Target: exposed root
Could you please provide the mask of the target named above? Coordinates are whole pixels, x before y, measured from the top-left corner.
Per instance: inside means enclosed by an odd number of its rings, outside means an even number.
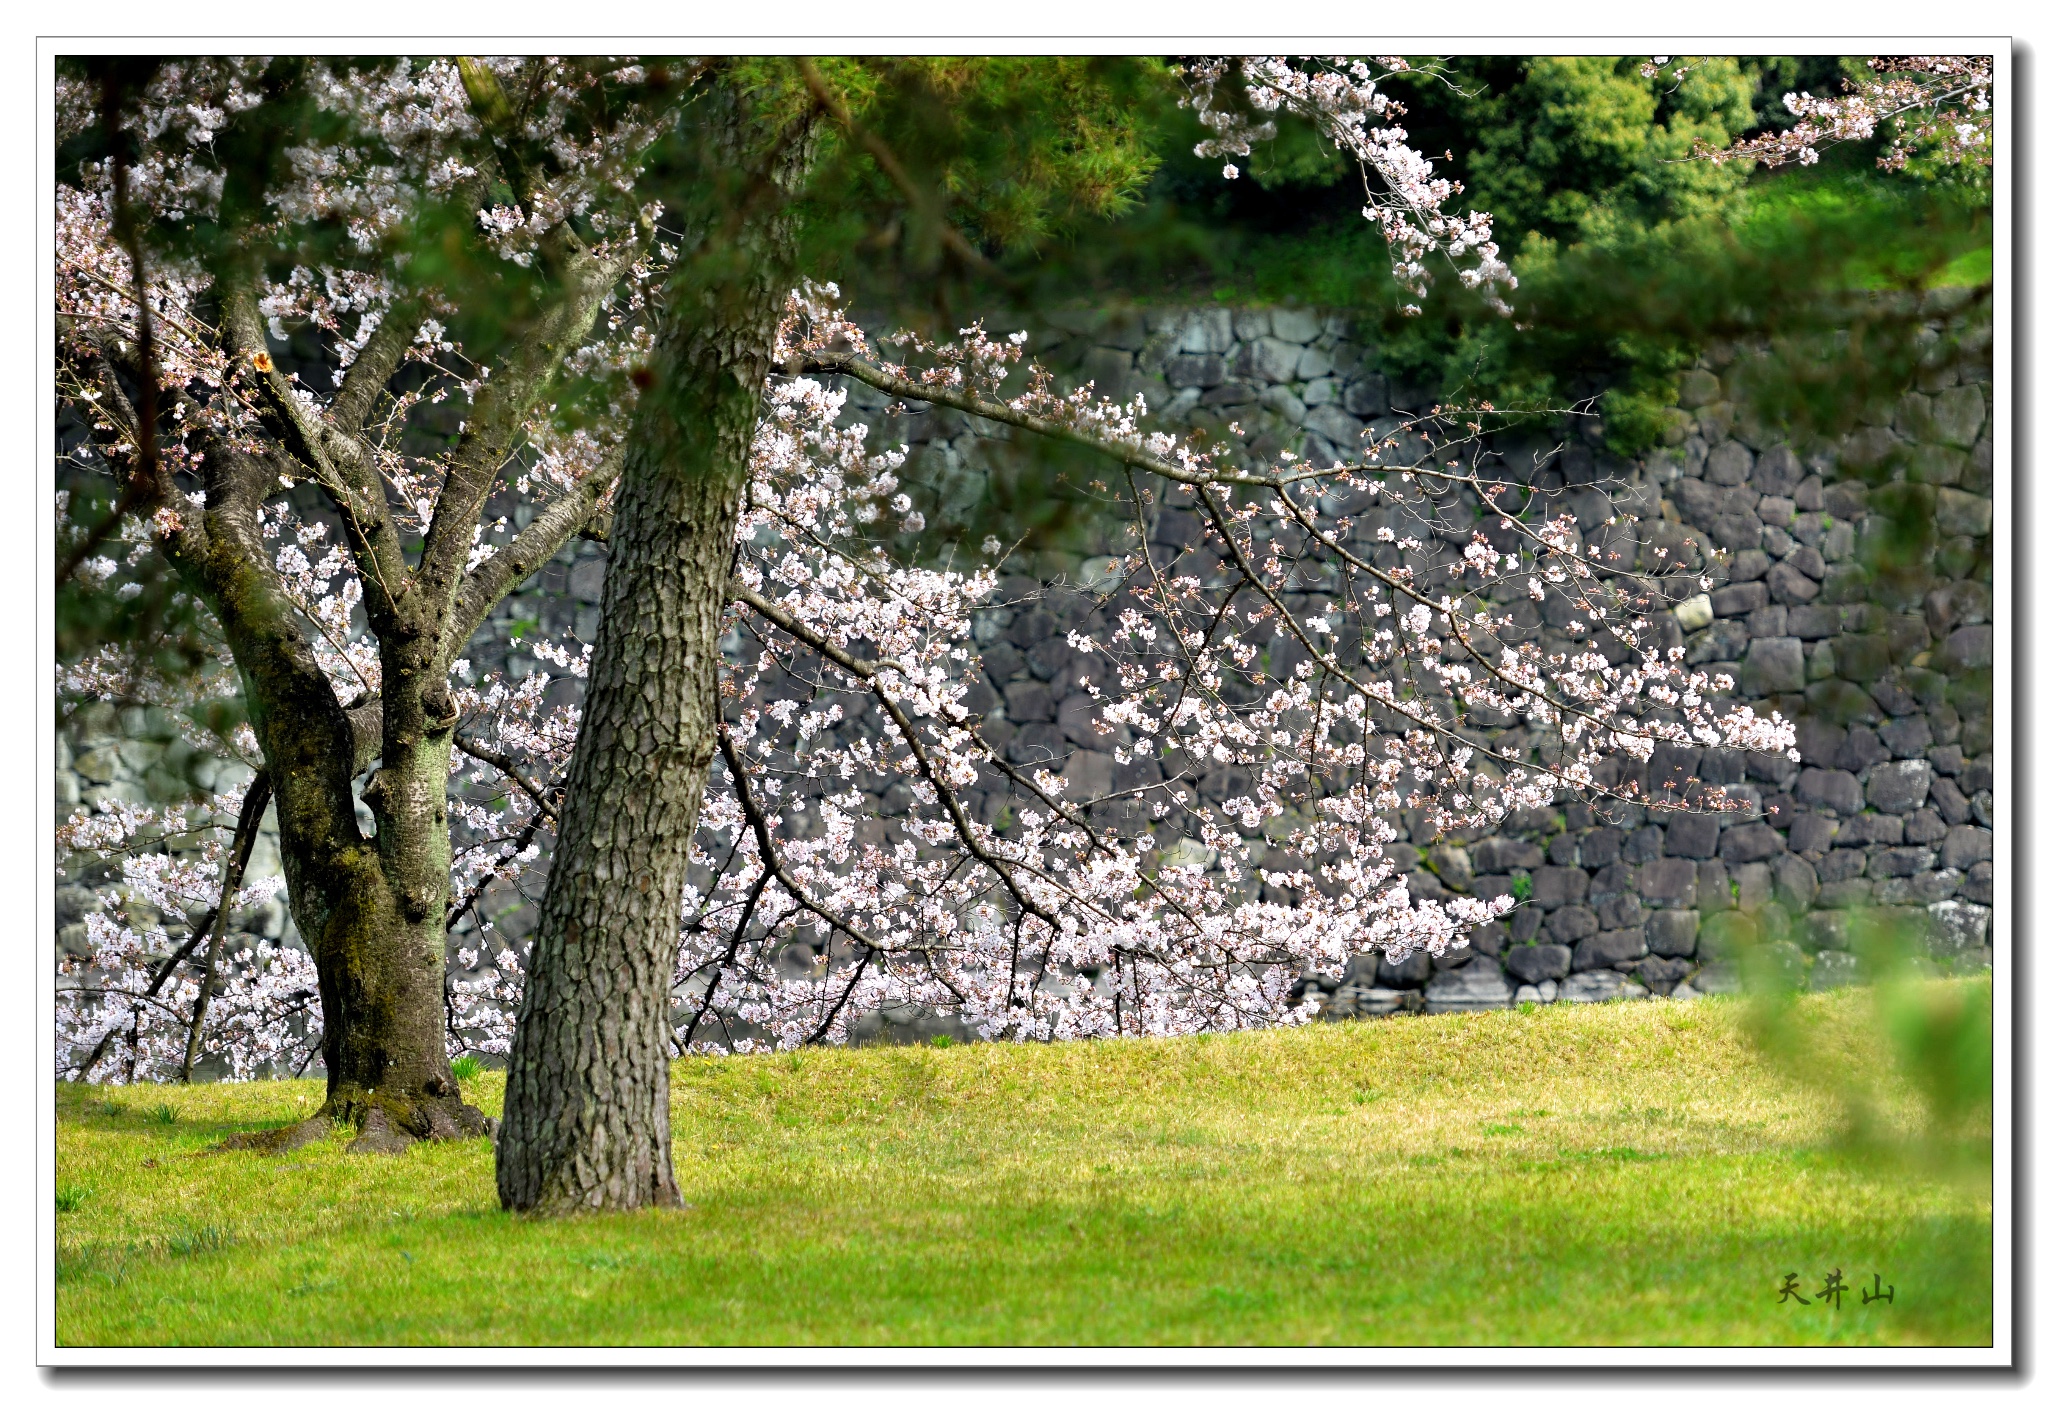
[[[345,1152],[399,1155],[421,1140],[455,1140],[485,1136],[495,1144],[498,1122],[463,1102],[453,1090],[408,1097],[382,1091],[330,1099],[317,1115],[296,1125],[265,1131],[236,1133],[212,1148],[217,1152],[246,1150],[272,1154],[283,1154],[327,1139],[338,1125],[356,1124],[358,1133]]]
[[[213,1152],[247,1150],[280,1155],[326,1139],[332,1134],[335,1123],[325,1112],[298,1124],[262,1132],[244,1132],[231,1135],[213,1148]]]
[[[373,1108],[366,1114],[359,1134],[349,1145],[346,1152],[353,1154],[402,1154],[416,1142],[416,1137],[393,1130],[382,1109]]]

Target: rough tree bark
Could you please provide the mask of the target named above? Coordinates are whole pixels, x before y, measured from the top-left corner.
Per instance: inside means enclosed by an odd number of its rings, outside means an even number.
[[[736,522],[748,474],[748,456],[792,257],[795,226],[786,201],[812,160],[811,119],[779,132],[762,132],[735,94],[719,90],[698,131],[724,201],[692,198],[694,250],[680,261],[630,441],[613,521],[600,628],[557,841],[509,1063],[504,1125],[498,1137],[497,1180],[506,1208],[552,1212],[682,1205],[670,1156],[669,1063],[674,1042],[669,997],[679,946],[690,845],[717,735],[719,646]]]

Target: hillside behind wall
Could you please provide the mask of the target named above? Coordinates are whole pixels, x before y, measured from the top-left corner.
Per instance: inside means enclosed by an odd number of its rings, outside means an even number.
[[[1934,954],[1967,965],[1990,961],[1991,861],[1990,345],[1981,331],[1944,327],[1945,305],[1926,303],[1929,332],[1960,331],[1964,352],[1840,439],[1797,452],[1731,401],[1735,352],[1714,353],[1687,377],[1668,446],[1633,462],[1602,452],[1596,431],[1571,437],[1539,472],[1538,456],[1560,439],[1506,438],[1494,445],[1538,484],[1563,489],[1584,520],[1611,502],[1641,519],[1630,545],[1680,554],[1688,537],[1718,548],[1713,590],[1678,599],[1660,626],[1696,662],[1725,662],[1747,698],[1799,718],[1801,762],[1720,751],[1658,753],[1638,779],[1711,782],[1747,803],[1739,813],[1597,820],[1583,804],[1521,814],[1502,834],[1459,846],[1412,833],[1392,851],[1416,895],[1516,893],[1527,905],[1443,960],[1356,958],[1342,980],[1302,988],[1330,1017],[1497,1007],[1521,1000],[1683,997],[1738,987],[1733,951],[1749,938],[1765,940],[1786,971],[1820,989],[1858,978],[1846,913],[1872,903],[1914,913]],[[1048,366],[1119,396],[1142,391],[1168,428],[1246,426],[1254,454],[1288,447],[1325,460],[1369,430],[1385,434],[1430,397],[1386,377],[1341,320],[1296,310],[1206,310],[1058,316],[1029,346]],[[1016,762],[1051,760],[1086,795],[1109,788],[1111,745],[1085,722],[1081,675],[1064,634],[1103,616],[1126,539],[1106,530],[1088,552],[1043,552],[1002,582],[1008,605],[984,612],[974,630],[989,680],[969,697]],[[194,766],[147,716],[116,717],[103,709],[84,714],[60,749],[59,810],[114,792],[131,797],[165,788],[163,769]],[[519,621],[594,640],[603,548],[584,541],[560,555],[479,634],[473,661],[519,673],[529,664],[507,646]],[[881,404],[853,386],[852,407],[915,443],[911,473],[935,522],[964,519],[985,489],[983,434],[949,412],[881,420]],[[486,899],[493,947],[529,936],[538,883],[525,893],[504,888]],[[1169,552],[1198,544],[1199,521],[1168,510],[1155,523],[1155,544]],[[1884,572],[1870,565],[1902,519],[1918,557]],[[962,1031],[905,1009],[871,1036]],[[85,887],[59,891],[60,939],[76,944]],[[249,919],[253,930],[290,936],[281,902]],[[1004,795],[984,793],[984,817],[998,815]]]

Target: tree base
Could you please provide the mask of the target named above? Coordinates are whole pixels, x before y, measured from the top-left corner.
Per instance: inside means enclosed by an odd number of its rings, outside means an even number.
[[[329,1138],[337,1126],[351,1123],[359,1129],[346,1153],[399,1155],[421,1140],[455,1140],[482,1137],[497,1141],[497,1122],[461,1100],[458,1094],[403,1096],[380,1092],[331,1095],[321,1111],[304,1122],[270,1131],[237,1133],[228,1137],[215,1147],[217,1152],[246,1150],[280,1155]]]

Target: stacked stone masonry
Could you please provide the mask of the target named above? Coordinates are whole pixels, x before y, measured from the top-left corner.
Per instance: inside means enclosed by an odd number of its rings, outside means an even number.
[[[1608,824],[1578,803],[1519,815],[1504,832],[1475,842],[1431,844],[1413,833],[1391,851],[1414,896],[1516,894],[1522,907],[1446,957],[1355,957],[1341,979],[1304,981],[1299,993],[1331,1017],[1726,992],[1739,987],[1737,952],[1756,944],[1788,975],[1818,989],[1857,980],[1850,913],[1885,906],[1917,926],[1932,955],[1962,967],[1989,963],[1993,897],[1990,345],[1982,329],[1944,326],[1945,306],[1928,302],[1929,337],[1947,330],[1963,350],[1930,368],[1912,390],[1837,440],[1796,450],[1729,397],[1737,353],[1719,350],[1686,375],[1666,446],[1632,462],[1603,451],[1597,421],[1562,439],[1502,438],[1493,447],[1579,510],[1617,503],[1640,520],[1603,544],[1702,564],[1714,587],[1673,597],[1663,637],[1684,643],[1690,661],[1726,664],[1747,699],[1798,717],[1800,762],[1724,751],[1658,752],[1638,778],[1720,785],[1742,805],[1732,813],[1660,816],[1633,811]],[[1429,396],[1383,372],[1342,320],[1298,309],[1165,311],[1059,316],[1028,348],[1050,368],[1118,398],[1141,392],[1166,428],[1243,428],[1254,456],[1288,448],[1323,461],[1429,407]],[[1067,630],[1112,614],[1118,556],[1134,543],[1106,527],[1090,551],[1044,550],[1003,580],[1004,603],[979,615],[974,634],[987,677],[969,696],[1013,761],[1053,763],[1083,796],[1110,789],[1114,738],[1094,734]],[[59,812],[106,797],[168,797],[178,783],[229,784],[140,718],[119,718],[86,711],[60,746]],[[852,409],[914,445],[909,474],[935,524],[964,520],[979,504],[985,439],[1006,437],[947,412],[884,417],[883,402],[850,385]],[[604,567],[602,547],[584,541],[566,550],[482,630],[471,659],[519,675],[531,663],[508,643],[523,626],[594,640]],[[494,945],[529,935],[536,890],[488,897]],[[1190,513],[1158,514],[1153,544],[1172,551],[1197,544],[1201,525]],[[60,940],[78,946],[86,885],[59,890]],[[963,1030],[906,1009],[876,1036]],[[274,936],[290,925],[280,901],[244,923]],[[884,790],[872,839],[886,838],[892,803]],[[989,792],[982,813],[993,819],[1004,796]],[[1901,520],[1913,555],[1896,558]]]

